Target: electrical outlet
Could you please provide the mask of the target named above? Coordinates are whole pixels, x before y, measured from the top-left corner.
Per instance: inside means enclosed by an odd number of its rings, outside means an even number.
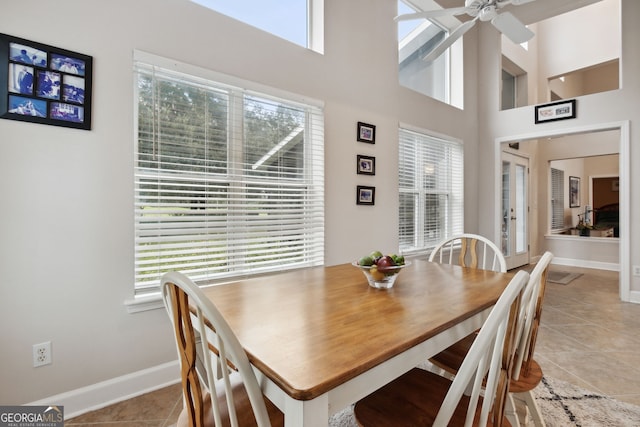
[[[633,275],[636,276],[640,276],[640,266],[633,266]]]
[[[48,341],[43,343],[33,345],[33,366],[37,367],[50,364],[52,363],[51,343],[52,342]]]

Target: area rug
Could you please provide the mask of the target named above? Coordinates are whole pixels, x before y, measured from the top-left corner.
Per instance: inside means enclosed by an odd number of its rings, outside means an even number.
[[[533,391],[545,422],[548,427],[625,427],[640,426],[640,406],[624,403],[600,394],[589,391],[560,380],[545,377],[542,383]],[[332,427],[357,427],[353,415],[352,407],[331,416],[329,424]],[[532,419],[529,425],[533,425]]]
[[[569,283],[583,274],[579,273],[571,273],[563,271],[549,271],[547,275],[547,281],[553,283],[565,285]]]

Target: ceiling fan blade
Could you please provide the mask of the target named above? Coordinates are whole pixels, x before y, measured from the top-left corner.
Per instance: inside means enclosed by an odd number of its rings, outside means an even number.
[[[454,31],[431,51],[421,59],[429,63],[435,60],[469,30],[473,27],[478,18],[477,17],[472,20],[466,22],[457,27]]]
[[[444,16],[454,16],[463,14],[467,12],[467,7],[457,7],[455,8],[441,9],[429,11],[425,11],[406,14],[400,15],[395,17],[394,19],[396,22],[401,21],[418,19],[422,19],[433,18]]]
[[[536,1],[534,0],[511,0],[512,4],[518,6],[516,5],[520,5],[532,2],[532,1]]]
[[[508,12],[503,12],[491,20],[491,22],[495,27],[512,41],[517,44],[523,43],[531,39],[535,34],[530,30],[512,14]]]

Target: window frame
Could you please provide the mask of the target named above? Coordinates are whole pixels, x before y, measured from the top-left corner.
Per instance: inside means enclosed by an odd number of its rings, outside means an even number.
[[[464,146],[462,141],[446,136],[433,133],[407,125],[401,124],[399,130],[399,185],[399,251],[404,254],[411,255],[417,255],[428,254],[435,245],[444,239],[463,232],[464,228]],[[425,189],[424,182],[420,177],[425,175],[424,170],[428,156],[419,154],[430,150],[442,150],[447,152],[448,160],[445,180],[441,175],[433,180],[446,182],[447,186],[429,189]],[[439,211],[438,217],[444,222],[443,227],[437,227],[436,235],[430,238],[426,234],[429,220],[426,216],[427,198],[445,198],[444,212]],[[403,203],[402,198],[407,195],[414,195],[413,206],[412,224],[404,223]],[[404,185],[403,175],[405,168],[414,172],[407,175],[412,177],[413,185]],[[410,134],[416,139],[416,143],[411,147],[407,147],[408,142],[402,140],[411,138]],[[414,165],[402,165],[403,158],[413,159]],[[412,239],[411,245],[407,245],[402,242]],[[403,153],[404,149],[413,150],[408,153]]]
[[[139,117],[138,72],[137,67],[143,68],[156,67],[164,72],[186,74],[194,79],[185,80],[185,84],[192,84],[193,80],[210,84],[214,89],[225,88],[236,97],[236,106],[239,99],[244,103],[245,97],[258,97],[262,99],[271,99],[317,112],[306,118],[307,128],[301,131],[306,150],[302,155],[302,170],[299,179],[288,176],[284,178],[249,176],[249,172],[245,163],[245,172],[238,175],[233,172],[208,174],[206,179],[226,180],[229,186],[236,185],[233,176],[241,176],[241,179],[262,182],[275,187],[276,184],[286,189],[287,184],[302,188],[301,197],[307,196],[304,203],[296,207],[287,207],[297,215],[304,215],[304,224],[296,227],[306,230],[300,235],[304,242],[304,251],[311,251],[300,261],[293,261],[288,265],[245,270],[233,270],[228,274],[215,274],[208,279],[200,280],[200,284],[214,284],[235,278],[259,274],[270,271],[299,268],[324,264],[324,122],[323,103],[303,97],[186,64],[182,64],[178,62],[140,51],[134,51],[134,58],[134,153],[134,186],[136,197],[139,197],[138,172]],[[158,273],[158,277],[149,283],[144,283],[138,279],[138,272],[135,279],[133,305],[137,301],[159,298],[159,280],[163,271]],[[230,123],[227,129],[227,169],[233,169],[240,163],[246,162],[244,158],[237,162],[228,159],[236,150],[230,150],[230,143],[243,147],[246,142],[244,136],[232,135],[239,128]],[[138,240],[143,224],[139,213],[135,213],[138,209],[134,206],[136,238],[135,250],[137,266],[139,254]],[[242,205],[244,209],[249,209],[251,196],[247,189],[251,186],[244,182],[246,198]],[[231,115],[234,103],[230,101],[226,110]],[[246,111],[241,104],[239,112],[243,118]],[[230,234],[226,241],[235,241],[235,234]],[[166,174],[168,169],[158,169],[158,174]],[[193,175],[193,170],[185,170],[184,175]],[[227,214],[225,223],[235,220]],[[265,154],[256,164],[262,162],[269,154]],[[309,130],[309,126],[314,126],[314,131]],[[142,311],[137,308],[129,311]],[[239,92],[242,96],[237,98]]]

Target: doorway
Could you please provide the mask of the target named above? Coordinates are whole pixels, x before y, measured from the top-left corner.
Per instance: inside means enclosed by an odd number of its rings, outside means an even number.
[[[522,142],[553,144],[553,139],[565,136],[588,135],[601,132],[612,131],[618,132],[619,175],[619,215],[620,235],[618,243],[618,261],[615,268],[619,270],[619,294],[622,301],[640,303],[640,293],[631,290],[630,240],[623,230],[629,230],[630,224],[629,212],[630,206],[630,121],[597,124],[571,128],[542,130],[530,133],[497,138],[494,148],[495,170],[495,187],[500,197],[494,198],[495,226],[495,241],[501,241],[502,235],[501,231],[504,218],[502,206],[502,153],[508,145],[519,142],[522,150]],[[541,182],[533,181],[537,186],[531,188],[532,218],[528,230],[532,262],[546,250],[554,250],[568,241],[566,236],[551,236],[546,225],[549,220],[548,212],[538,205],[540,200],[538,193],[548,191],[549,182],[545,179]],[[564,256],[558,249],[553,264],[590,268],[599,268],[587,259],[577,259],[573,255]],[[575,157],[576,150],[569,150],[569,144],[560,144],[561,149],[567,150],[566,158]],[[535,157],[529,157],[529,162],[534,162],[531,167],[539,167],[540,159]],[[580,152],[594,144],[583,144]]]

